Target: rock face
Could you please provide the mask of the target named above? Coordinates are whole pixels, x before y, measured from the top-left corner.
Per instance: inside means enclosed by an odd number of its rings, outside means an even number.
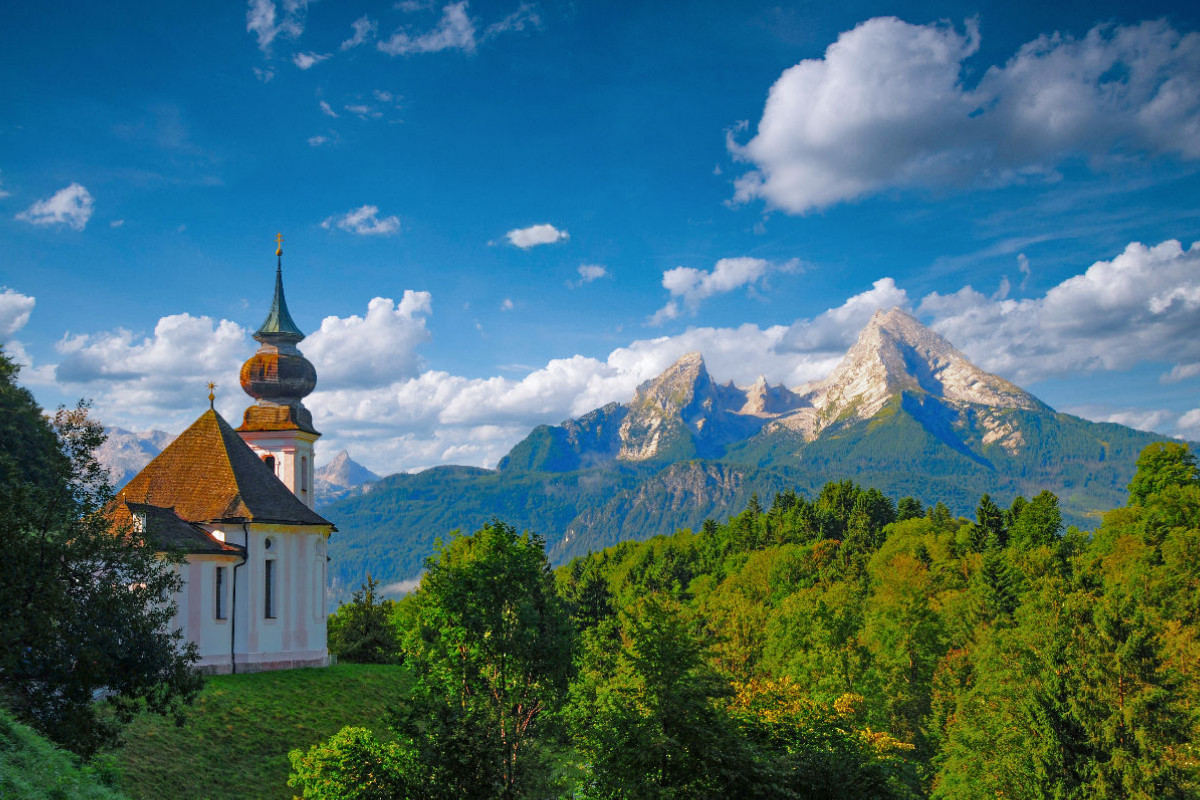
[[[107,439],[96,452],[97,461],[109,471],[114,488],[119,489],[139,472],[175,438],[175,434],[155,430],[140,432],[136,432],[114,427],[106,429]]]
[[[812,440],[829,427],[870,419],[880,412],[893,398],[904,393],[930,396],[959,411],[972,406],[1047,412],[1053,411],[1032,395],[1001,378],[979,369],[945,339],[898,308],[887,312],[877,311],[846,355],[828,378],[799,390],[801,409],[778,417],[778,423]]]
[[[325,466],[315,471],[314,478],[314,487],[317,506],[324,505],[354,494],[362,493],[369,485],[380,481],[379,476],[350,458],[347,450],[343,449]]]

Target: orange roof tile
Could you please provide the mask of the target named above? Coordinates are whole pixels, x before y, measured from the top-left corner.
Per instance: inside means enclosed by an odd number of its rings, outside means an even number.
[[[219,414],[210,409],[181,434],[118,493],[116,502],[139,503],[172,509],[180,518],[189,522],[266,522],[290,524],[332,526],[330,522],[314,512],[295,496]]]

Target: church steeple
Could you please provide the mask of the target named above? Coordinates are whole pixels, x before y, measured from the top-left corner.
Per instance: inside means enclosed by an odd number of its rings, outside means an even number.
[[[242,389],[257,401],[246,410],[238,432],[247,443],[274,467],[278,476],[308,505],[312,506],[312,467],[313,445],[319,434],[313,426],[311,413],[301,401],[315,389],[317,378],[315,368],[295,346],[306,337],[290,316],[285,300],[281,265],[282,235],[277,237],[277,265],[274,296],[268,316],[254,336],[260,345],[256,353],[242,365],[240,377]]]
[[[274,297],[268,316],[253,337],[261,343],[267,338],[276,339],[280,341],[289,340],[294,344],[303,340],[305,336],[293,320],[287,308],[283,285],[281,263],[282,249],[281,245],[282,239],[281,234],[276,236],[279,243],[276,251],[277,259],[277,266]]]

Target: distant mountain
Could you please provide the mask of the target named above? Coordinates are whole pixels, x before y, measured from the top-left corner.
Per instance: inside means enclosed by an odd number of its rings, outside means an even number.
[[[776,492],[789,487],[811,494],[827,481],[850,478],[893,495],[947,503],[957,513],[970,514],[984,491],[1004,503],[1048,489],[1059,495],[1067,522],[1087,525],[1097,511],[1121,505],[1140,449],[1165,437],[1108,423],[1094,423],[1058,412],[1008,381],[979,369],[942,337],[898,309],[876,314],[832,374],[823,380],[793,388],[771,386],[762,378],[748,388],[714,382],[699,353],[688,353],[663,374],[640,385],[629,404],[614,403],[556,426],[538,426],[492,470],[447,466],[383,479],[368,494],[336,502],[322,510],[341,529],[330,542],[334,588],[352,590],[369,571],[386,583],[416,575],[434,540],[455,528],[474,529],[493,516],[542,534],[556,563],[627,538],[640,539],[737,513],[756,491],[767,505]]]
[[[325,466],[317,470],[314,475],[315,505],[320,507],[352,495],[361,493],[367,486],[381,480],[379,476],[360,464],[352,460],[344,448]]]
[[[107,440],[96,452],[97,459],[109,472],[114,488],[120,488],[133,477],[175,438],[175,434],[154,430],[142,432],[132,432],[119,427],[106,428]]]

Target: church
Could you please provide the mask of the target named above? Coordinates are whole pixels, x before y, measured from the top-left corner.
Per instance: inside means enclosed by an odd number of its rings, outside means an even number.
[[[199,648],[199,668],[211,674],[327,666],[326,593],[327,539],[337,528],[314,511],[314,445],[319,435],[302,400],[316,388],[316,370],[296,347],[305,337],[287,311],[282,278],[282,236],[278,241],[274,297],[269,314],[254,336],[260,346],[240,370],[241,387],[254,399],[236,430],[214,410],[211,383],[208,409],[119,492],[114,503],[114,515],[149,536],[163,548],[182,552],[186,560],[180,567],[183,586],[174,598],[178,611],[172,625]]]

